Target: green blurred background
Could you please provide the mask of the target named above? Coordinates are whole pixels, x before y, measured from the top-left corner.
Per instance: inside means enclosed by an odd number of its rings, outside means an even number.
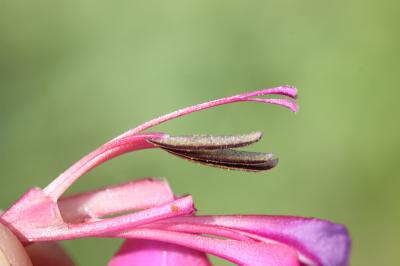
[[[240,133],[258,130],[265,132],[265,138],[251,149],[275,152],[280,159],[279,167],[270,172],[257,174],[229,171],[204,167],[179,160],[160,151],[150,150],[127,155],[101,166],[77,182],[69,192],[82,191],[146,176],[167,177],[175,192],[193,194],[200,214],[262,213],[315,216],[347,224],[353,239],[352,265],[398,265],[400,259],[398,242],[400,201],[398,194],[400,183],[396,164],[400,157],[399,122],[399,31],[398,1],[319,1],[315,0],[295,1],[14,1],[0,0],[0,129],[1,207],[6,208],[31,186],[44,186],[77,159],[119,133],[158,115],[193,104],[246,91],[286,84],[299,87],[301,111],[295,115],[279,107],[247,103],[231,105],[193,115],[155,128],[173,134],[208,133],[221,134]],[[65,246],[80,265],[104,265],[116,250],[121,240],[86,239],[63,242]],[[214,258],[218,265],[228,265]]]

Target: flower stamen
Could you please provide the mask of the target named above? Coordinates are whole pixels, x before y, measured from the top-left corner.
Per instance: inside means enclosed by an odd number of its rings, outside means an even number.
[[[231,148],[245,147],[258,141],[262,138],[262,132],[255,132],[253,133],[238,135],[229,135],[225,136],[221,135],[216,136],[210,135],[176,136],[171,136],[165,135],[164,137],[155,139],[148,139],[148,141],[171,154],[184,159],[206,165],[228,169],[247,171],[263,171],[271,169],[277,165],[278,160],[273,158],[272,153],[254,152],[242,151]]]

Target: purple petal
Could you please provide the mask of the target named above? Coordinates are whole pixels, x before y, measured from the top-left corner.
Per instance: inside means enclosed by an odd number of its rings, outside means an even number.
[[[163,242],[147,240],[138,240],[127,239],[117,253],[108,264],[110,266],[130,266],[134,265],[157,266],[163,265],[168,266],[210,266],[211,264],[205,253],[201,252],[185,247]]]
[[[303,262],[312,261],[315,265],[330,266],[347,266],[349,262],[350,249],[351,243],[350,237],[346,229],[343,225],[337,224],[322,220],[311,218],[307,218],[283,216],[194,216],[192,217],[179,217],[166,220],[160,223],[166,223],[179,224],[183,223],[188,224],[194,224],[211,225],[233,229],[286,244],[291,246],[297,250],[305,257]]]
[[[240,265],[257,266],[299,266],[298,256],[296,251],[285,245],[251,241],[226,240],[192,234],[156,229],[133,229],[129,231],[107,236],[111,237],[140,239],[154,240],[179,245],[217,256]]]

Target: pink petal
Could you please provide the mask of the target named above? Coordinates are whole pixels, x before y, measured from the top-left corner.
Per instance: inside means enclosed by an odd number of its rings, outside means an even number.
[[[40,189],[32,189],[20,200],[15,204],[0,217],[0,221],[9,227],[18,237],[23,243],[45,241],[54,241],[84,237],[97,236],[107,233],[111,233],[130,229],[134,227],[151,223],[164,219],[178,216],[192,214],[195,210],[193,204],[193,200],[191,196],[182,197],[170,203],[133,213],[105,219],[97,221],[77,224],[68,224],[63,221],[57,205],[51,198],[46,196]]]
[[[147,228],[152,229],[158,229],[168,231],[182,232],[184,233],[201,234],[212,235],[216,236],[235,240],[248,241],[254,241],[252,238],[247,236],[243,233],[239,231],[223,227],[211,225],[201,224],[186,224],[182,223],[178,224],[170,224],[160,222],[162,223],[156,223],[144,226]]]
[[[193,204],[192,196],[186,196],[169,203],[144,210],[138,212],[97,221],[80,224],[71,224],[68,226],[68,230],[63,230],[56,235],[58,236],[50,235],[51,239],[41,236],[40,241],[49,240],[57,240],[68,239],[92,236],[97,236],[114,232],[128,230],[135,227],[151,223],[168,218],[184,215],[192,214],[195,210]],[[39,241],[37,239],[33,241]]]
[[[134,265],[157,266],[163,265],[168,266],[210,266],[211,264],[206,255],[206,254],[189,248],[168,243],[148,240],[138,240],[127,239],[125,242],[117,253],[108,264],[110,266],[130,266]]]
[[[218,239],[209,237],[191,234],[155,229],[134,229],[129,231],[108,236],[112,237],[154,240],[179,245],[217,256],[240,265],[259,266],[299,266],[299,263],[296,251],[286,246],[279,244],[271,244],[262,242],[229,240]]]
[[[317,265],[330,266],[347,266],[349,262],[350,246],[350,238],[346,229],[343,225],[337,224],[322,220],[311,218],[307,218],[283,216],[196,216],[197,217],[181,217],[165,220],[160,223],[183,224],[193,224],[210,225],[232,229],[258,236],[261,238],[269,239],[292,246],[304,256],[303,262],[312,262]]]
[[[166,180],[149,179],[142,179],[118,185],[111,186],[94,191],[82,193],[60,198],[58,204],[62,215],[65,221],[75,223],[100,217],[110,215],[114,215],[123,212],[149,208],[169,202],[174,201],[174,196]]]
[[[55,229],[59,229],[65,227],[64,222],[60,213],[56,202],[45,194],[40,188],[32,188],[25,193],[15,204],[1,215],[0,216],[0,222],[6,225],[18,238],[21,242],[25,243],[29,242],[30,235],[33,234],[44,232],[50,232]]]

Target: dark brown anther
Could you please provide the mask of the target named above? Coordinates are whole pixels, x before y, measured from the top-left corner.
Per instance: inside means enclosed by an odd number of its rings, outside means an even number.
[[[268,153],[253,152],[241,151],[230,149],[208,150],[185,151],[170,149],[164,149],[171,153],[186,157],[191,158],[198,160],[207,161],[218,163],[224,163],[247,164],[260,164],[272,159],[272,154]]]
[[[262,138],[262,132],[251,132],[253,133],[238,135],[200,135],[178,136],[170,136],[162,138],[154,139],[148,139],[148,141],[162,148],[178,150],[206,150],[234,148],[241,147],[249,145],[258,141]]]
[[[228,169],[248,171],[263,171],[271,169],[277,165],[278,160],[273,158],[273,155],[269,153],[251,152],[231,149],[234,148],[247,146],[260,140],[262,136],[262,132],[249,133],[251,134],[223,136],[200,135],[188,136],[169,136],[159,139],[149,139],[148,141],[158,146],[169,153],[184,159],[206,165]]]
[[[246,171],[261,171],[268,170],[276,166],[278,160],[273,158],[272,154],[266,153],[253,152],[239,151],[228,149],[216,150],[212,150],[192,151],[192,152],[176,150],[164,149],[169,153],[184,159],[206,165],[224,168],[229,169],[241,170]]]

